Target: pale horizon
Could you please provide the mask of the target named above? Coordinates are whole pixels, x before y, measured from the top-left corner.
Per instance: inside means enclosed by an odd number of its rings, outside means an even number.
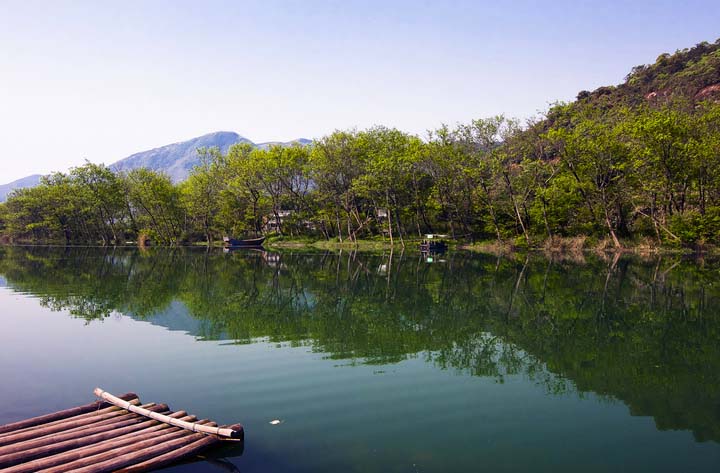
[[[233,131],[255,142],[318,138],[335,130],[383,125],[420,135],[431,128],[500,114],[523,119],[545,111],[552,102],[573,100],[579,91],[621,83],[633,66],[655,62],[656,56],[720,37],[720,5],[715,2],[605,2],[559,2],[540,6],[528,1],[505,4],[478,2],[235,2],[125,2],[116,5],[91,2],[33,2],[5,1],[0,4],[0,133],[4,148],[0,185],[29,175],[63,171],[88,161],[109,164],[132,154],[218,131]]]

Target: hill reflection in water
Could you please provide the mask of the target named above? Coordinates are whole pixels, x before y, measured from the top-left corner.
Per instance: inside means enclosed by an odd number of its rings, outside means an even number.
[[[368,364],[386,364],[419,357],[441,368],[494,379],[501,384],[508,374],[522,374],[554,394],[592,392],[625,402],[633,415],[653,416],[658,428],[691,430],[698,441],[720,441],[720,335],[718,262],[665,257],[649,259],[585,257],[573,261],[540,257],[502,258],[452,253],[443,261],[430,264],[418,255],[339,253],[314,254],[204,251],[187,249],[139,251],[131,249],[1,247],[0,252],[0,278],[10,289],[36,296],[44,306],[93,322],[117,312],[204,339],[247,344],[259,339],[305,346],[335,359]]]

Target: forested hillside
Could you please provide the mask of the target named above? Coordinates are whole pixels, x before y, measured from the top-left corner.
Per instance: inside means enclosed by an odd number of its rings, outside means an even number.
[[[576,102],[552,106],[545,116],[526,123],[499,116],[450,127],[442,126],[422,138],[380,126],[369,129],[338,131],[316,140],[312,146],[271,146],[263,150],[241,142],[223,153],[218,148],[202,149],[200,163],[185,182],[175,185],[167,175],[142,169],[119,174],[92,164],[47,177],[41,186],[15,192],[0,209],[0,231],[6,241],[122,242],[144,236],[165,244],[217,239],[224,234],[242,235],[275,232],[291,236],[306,235],[343,241],[382,236],[395,243],[426,233],[445,233],[466,241],[497,240],[525,247],[570,242],[620,248],[639,244],[694,247],[720,244],[720,41],[660,56],[653,65],[634,67],[623,84],[580,93]]]

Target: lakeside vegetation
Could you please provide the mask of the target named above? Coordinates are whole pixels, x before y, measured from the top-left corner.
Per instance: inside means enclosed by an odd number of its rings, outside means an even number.
[[[275,146],[265,150],[239,143],[223,155],[215,148],[199,150],[201,161],[186,181],[176,184],[163,174],[143,169],[118,174],[101,165],[90,164],[45,177],[40,186],[15,191],[0,208],[0,240],[7,242],[116,244],[134,240],[174,245],[216,240],[224,235],[278,234],[284,237],[356,243],[360,240],[380,239],[394,245],[430,233],[442,233],[465,242],[490,241],[522,247],[554,246],[583,247],[591,243],[616,249],[640,245],[652,247],[701,248],[720,244],[720,40],[659,57],[654,65],[635,67],[622,85],[579,93],[576,102],[552,106],[545,115],[524,123],[500,116],[432,130],[423,139],[382,125],[364,130],[341,130],[318,139],[310,146]]]

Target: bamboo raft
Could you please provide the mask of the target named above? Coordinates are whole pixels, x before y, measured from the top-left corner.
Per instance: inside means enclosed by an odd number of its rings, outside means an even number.
[[[152,470],[193,456],[212,445],[224,440],[244,441],[242,425],[220,426],[210,420],[200,420],[184,411],[171,411],[166,404],[141,404],[137,394],[130,393],[117,397],[98,388],[93,392],[101,399],[89,404],[5,425],[0,426],[0,470],[4,473],[46,472],[79,472],[88,473],[111,472],[142,472]]]

